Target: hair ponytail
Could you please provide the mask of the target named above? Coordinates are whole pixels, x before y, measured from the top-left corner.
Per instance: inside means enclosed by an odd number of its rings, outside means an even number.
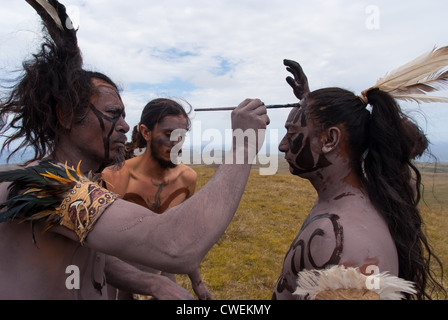
[[[393,97],[387,93],[377,89],[367,91],[366,96],[372,109],[369,125],[368,152],[364,160],[365,185],[371,201],[387,222],[397,248],[399,263],[399,277],[415,282],[418,299],[431,298],[426,290],[427,284],[431,283],[433,289],[443,288],[434,278],[430,270],[429,262],[432,256],[441,265],[439,259],[433,254],[422,228],[423,222],[418,207],[420,196],[421,177],[419,171],[411,161],[416,155],[416,136],[421,133],[418,127],[405,116]],[[423,151],[419,149],[419,154]]]

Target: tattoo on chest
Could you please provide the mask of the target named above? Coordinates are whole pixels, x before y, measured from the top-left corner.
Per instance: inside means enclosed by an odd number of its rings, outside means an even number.
[[[152,211],[157,211],[161,206],[160,194],[161,194],[163,187],[167,186],[169,183],[169,179],[167,182],[163,183],[155,183],[151,178],[151,182],[157,189],[156,193],[154,197],[154,201],[153,202],[148,198],[146,198],[146,201],[148,205],[148,208]]]

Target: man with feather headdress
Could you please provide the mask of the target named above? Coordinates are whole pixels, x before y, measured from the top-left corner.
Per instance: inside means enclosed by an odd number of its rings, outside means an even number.
[[[291,111],[285,123],[286,133],[279,146],[279,150],[284,153],[292,174],[308,180],[317,192],[316,201],[285,256],[282,271],[273,292],[273,299],[369,299],[431,299],[434,293],[446,294],[442,281],[436,278],[432,272],[430,262],[438,261],[443,275],[443,267],[430,246],[423,227],[423,220],[418,207],[420,198],[421,176],[419,170],[412,162],[415,157],[422,154],[428,146],[428,141],[418,126],[403,112],[395,99],[423,102],[448,102],[448,98],[425,94],[434,91],[448,81],[448,46],[431,51],[387,75],[358,96],[347,90],[339,88],[324,88],[310,92],[307,78],[300,65],[294,61],[284,60],[287,69],[295,76],[287,78],[301,104]]]
[[[76,36],[64,6],[55,0],[26,0],[43,19],[45,36],[40,52],[24,63],[24,74],[0,106],[0,132],[7,137],[2,151],[21,138],[21,145],[11,153],[30,146],[34,151],[34,156],[23,169],[0,172],[0,208],[0,299],[107,299],[106,281],[123,290],[143,294],[161,292],[159,298],[193,298],[190,294],[167,279],[160,291],[152,288],[155,275],[143,274],[135,267],[122,261],[176,273],[187,273],[196,269],[204,256],[225,230],[233,217],[244,189],[250,170],[252,159],[241,165],[225,164],[220,167],[212,180],[197,195],[163,215],[157,215],[145,208],[120,199],[101,185],[98,174],[107,165],[124,161],[124,145],[129,127],[125,120],[125,108],[116,85],[105,75],[84,70]],[[259,100],[246,99],[232,114],[232,128],[237,129],[264,129],[269,121],[264,104]],[[242,152],[253,155],[252,148],[261,147],[262,141],[257,146],[249,145],[233,146],[233,155]]]

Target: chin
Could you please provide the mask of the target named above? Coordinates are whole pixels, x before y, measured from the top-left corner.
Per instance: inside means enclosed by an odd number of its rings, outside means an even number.
[[[108,165],[118,167],[116,168],[121,168],[123,165],[126,159],[125,156],[126,154],[124,148],[119,148],[113,153],[108,161]]]

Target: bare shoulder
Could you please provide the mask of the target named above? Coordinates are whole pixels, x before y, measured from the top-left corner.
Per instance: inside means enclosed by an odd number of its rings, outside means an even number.
[[[398,258],[394,241],[385,222],[376,211],[368,207],[359,207],[356,211],[349,208],[316,212],[308,217],[304,223],[301,230],[292,247],[308,253],[303,255],[305,262],[305,267],[326,266],[330,265],[341,264],[352,267],[358,267],[362,270],[371,265],[378,266],[381,272],[388,271],[392,274],[398,273]]]
[[[113,166],[105,168],[102,173],[102,179],[106,184],[109,190],[119,193],[119,190],[122,189],[122,185],[126,187],[130,177],[130,173],[128,164],[124,163],[122,167],[115,167]]]
[[[395,243],[387,225],[377,212],[368,212],[355,219],[345,219],[342,223],[344,230],[344,249],[341,257],[341,261],[345,266],[359,267],[363,270],[370,265],[374,265],[379,267],[381,272],[388,271],[393,274],[398,273],[398,258]]]
[[[196,183],[197,179],[197,174],[195,170],[183,164],[179,164],[178,166],[179,172],[179,177],[187,184],[189,184]]]

